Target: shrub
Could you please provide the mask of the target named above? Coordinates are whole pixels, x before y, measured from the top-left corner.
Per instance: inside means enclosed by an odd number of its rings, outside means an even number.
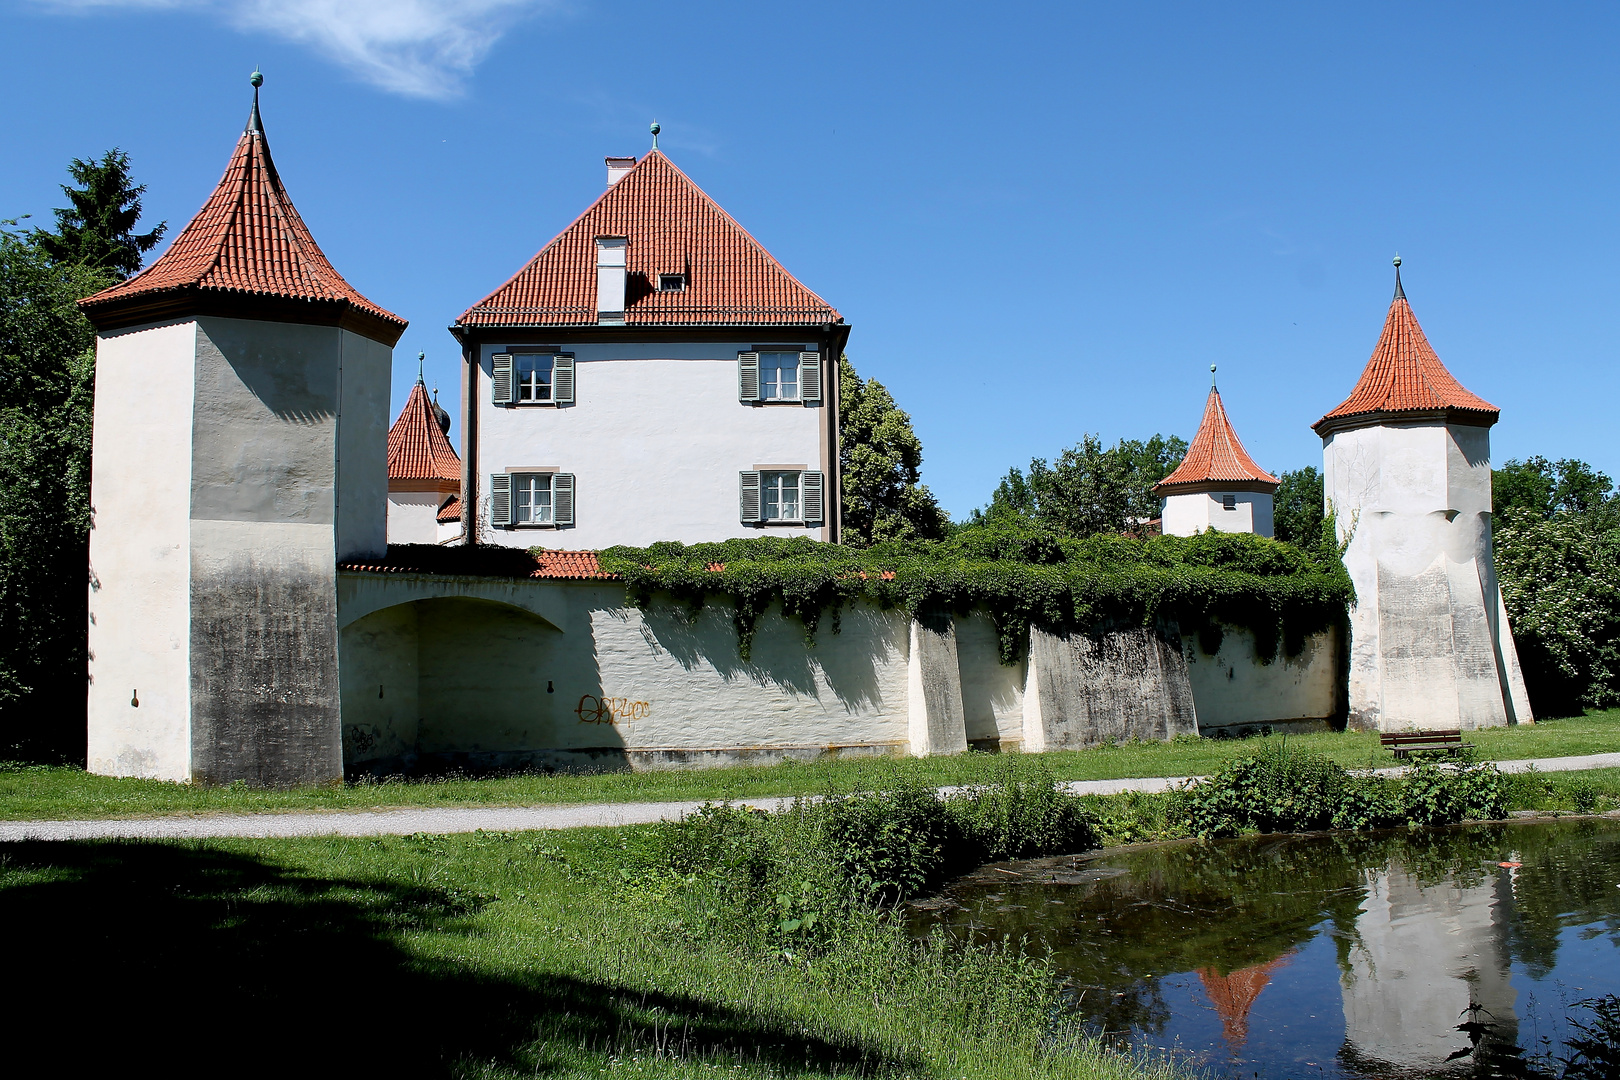
[[[1440,825],[1471,819],[1496,819],[1506,814],[1510,781],[1491,764],[1466,763],[1444,768],[1428,762],[1412,765],[1398,782],[1372,775],[1354,775],[1320,754],[1289,754],[1285,743],[1267,747],[1259,754],[1227,763],[1213,778],[1185,789],[1176,809],[1189,831],[1200,837],[1230,836],[1249,831],[1266,832],[1378,828],[1399,825]]]

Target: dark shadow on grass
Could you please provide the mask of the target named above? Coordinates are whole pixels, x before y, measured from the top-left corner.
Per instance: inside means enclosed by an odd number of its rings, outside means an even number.
[[[563,1068],[553,1055],[531,1056],[534,1040],[586,1047],[599,1056],[674,1044],[689,1058],[766,1063],[793,1075],[880,1076],[921,1067],[853,1042],[844,1046],[694,998],[628,989],[541,971],[508,979],[483,978],[463,967],[409,954],[396,941],[401,932],[422,929],[474,935],[472,917],[485,899],[402,882],[307,876],[240,852],[173,843],[0,844],[11,887],[0,889],[9,1002],[0,1012],[0,1050],[10,1075],[117,1075],[159,1067],[229,1076],[448,1076],[476,1067],[546,1077]]]

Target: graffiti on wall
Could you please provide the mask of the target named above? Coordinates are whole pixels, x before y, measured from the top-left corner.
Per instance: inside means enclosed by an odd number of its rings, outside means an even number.
[[[622,722],[645,719],[650,716],[651,703],[646,701],[635,701],[625,697],[599,697],[586,693],[580,699],[575,711],[581,723],[604,724],[616,725]]]

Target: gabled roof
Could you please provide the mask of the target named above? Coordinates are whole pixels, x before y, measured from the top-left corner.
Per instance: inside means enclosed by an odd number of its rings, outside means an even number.
[[[628,238],[625,325],[818,325],[842,321],[838,312],[797,280],[745,230],[655,148],[505,284],[463,313],[457,321],[460,326],[555,326],[596,324],[596,237]],[[658,292],[661,274],[686,274],[684,291]]]
[[[413,388],[401,413],[389,430],[387,446],[389,480],[438,480],[459,482],[461,478],[461,462],[437,418],[423,382],[419,379]]]
[[[392,347],[406,326],[406,321],[368,300],[342,277],[322,252],[287,195],[273,163],[262,126],[256,92],[253,110],[222,179],[203,207],[157,261],[134,277],[79,302],[86,315],[101,330],[184,315],[215,314],[342,326]]]
[[[1405,414],[1443,415],[1449,421],[1488,427],[1499,419],[1499,409],[1465,389],[1442,364],[1417,321],[1403,290],[1397,265],[1395,294],[1379,341],[1351,396],[1312,426],[1318,435],[1325,437],[1333,431],[1376,423]]]
[[[1200,426],[1179,466],[1155,486],[1154,491],[1163,494],[1174,494],[1163,489],[1188,485],[1214,486],[1237,485],[1251,489],[1258,485],[1274,490],[1280,480],[1258,466],[1245,450],[1227,416],[1218,390],[1212,386]]]

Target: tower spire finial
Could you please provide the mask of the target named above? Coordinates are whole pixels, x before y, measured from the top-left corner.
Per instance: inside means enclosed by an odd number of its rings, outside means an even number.
[[[649,129],[653,137],[652,150],[658,150],[658,137],[661,131],[661,126],[655,119],[651,124]]]
[[[1213,391],[1216,387],[1216,381],[1215,374],[1217,370],[1217,365],[1211,364],[1209,369],[1211,374],[1211,387]]]
[[[254,99],[247,130],[263,132],[259,109],[259,89],[262,85],[264,80],[262,72],[256,68],[250,76],[250,82],[254,91]]]
[[[419,351],[418,358],[419,363],[418,380],[418,384],[425,385],[424,377],[425,355],[425,351]]]
[[[1394,299],[1400,300],[1404,300],[1405,296],[1400,275],[1400,268],[1402,261],[1400,256],[1396,254],[1393,259],[1393,265],[1395,268],[1396,278]]]

